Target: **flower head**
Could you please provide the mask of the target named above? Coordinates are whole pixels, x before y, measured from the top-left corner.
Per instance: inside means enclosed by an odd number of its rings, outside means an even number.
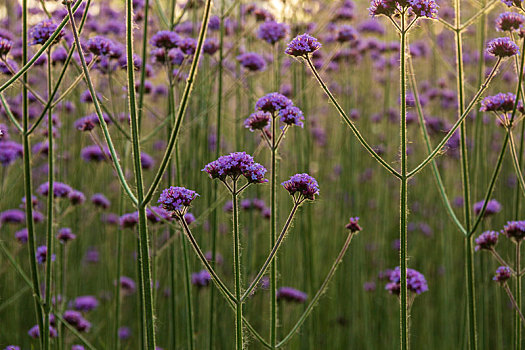
[[[504,227],[503,232],[507,237],[517,242],[521,241],[525,236],[525,221],[509,221]]]
[[[73,303],[74,308],[79,311],[87,312],[92,310],[98,307],[99,303],[97,299],[94,296],[88,295],[84,296],[80,296],[76,298],[75,299]]]
[[[319,195],[319,187],[316,179],[305,173],[300,174],[296,174],[290,177],[291,178],[281,184],[293,197],[297,193],[305,198],[304,199],[314,200],[315,195]]]
[[[257,37],[273,45],[277,42],[283,39],[287,34],[289,29],[287,25],[283,23],[279,23],[274,21],[266,21],[261,24],[257,33]]]
[[[278,114],[280,117],[281,122],[289,126],[296,125],[302,127],[304,126],[303,122],[304,118],[302,111],[297,107],[293,106],[289,106],[285,108],[280,110],[279,110]]]
[[[296,57],[306,57],[321,48],[321,45],[317,39],[313,37],[308,34],[304,33],[304,34],[296,36],[288,45],[285,51],[286,54]]]
[[[53,182],[53,197],[56,198],[64,198],[68,196],[70,192],[74,191],[73,190],[70,186],[61,182]],[[47,182],[40,185],[37,190],[38,193],[43,196],[48,196],[49,194],[49,182]]]
[[[0,37],[0,58],[5,58],[11,49],[12,47],[12,41],[6,38]]]
[[[9,209],[0,213],[0,225],[7,224],[16,224],[23,223],[25,219],[25,212],[21,210],[17,209]]]
[[[489,250],[491,249],[497,244],[499,233],[494,231],[486,231],[479,235],[475,240],[476,245],[475,247],[475,251],[484,250],[482,249]]]
[[[244,126],[250,130],[251,131],[262,130],[269,126],[271,117],[272,117],[270,113],[268,112],[261,111],[257,111],[257,112],[251,114],[244,122]]]
[[[437,14],[439,6],[437,4],[435,0],[408,0],[408,3],[412,12],[419,17],[425,17],[433,19],[437,18]]]
[[[512,271],[509,267],[505,266],[501,266],[497,268],[495,276],[494,275],[493,280],[499,283],[503,283],[507,281],[512,275]]]
[[[503,58],[513,56],[519,53],[519,48],[510,38],[506,37],[500,37],[502,38],[497,38],[490,41],[487,45],[487,52],[492,55],[496,57]]]
[[[195,191],[190,190],[183,187],[176,187],[172,186],[162,191],[158,201],[164,209],[170,212],[176,212],[181,211],[187,207],[189,207],[191,203],[195,198],[199,196]]]
[[[413,269],[407,268],[406,274],[407,282],[407,289],[412,292],[418,294],[428,291],[428,285],[426,280],[423,274]],[[389,278],[390,282],[386,285],[385,289],[389,291],[390,294],[398,295],[400,291],[401,272],[399,266],[390,272]]]
[[[396,4],[394,0],[372,0],[368,9],[369,11],[369,15],[372,16],[384,15],[389,17],[393,15],[396,9]]]
[[[29,30],[29,37],[31,41],[30,45],[34,45],[43,44],[50,39],[54,32],[58,29],[58,25],[51,19],[47,19],[40,22],[34,26]],[[61,30],[55,38],[54,43],[58,42],[64,35],[64,31]]]
[[[276,294],[277,300],[283,300],[291,302],[304,303],[307,299],[308,298],[307,294],[299,290],[289,287],[282,287],[277,290]]]
[[[196,286],[200,288],[205,287],[209,285],[211,280],[211,276],[207,270],[201,270],[201,271],[194,273],[192,273],[191,278],[191,283]]]
[[[337,36],[337,41],[342,42],[354,41],[357,37],[358,33],[352,26],[348,25],[343,25],[338,29]]]
[[[359,221],[359,217],[351,217],[349,220],[349,222],[345,227],[353,233],[361,231],[362,229],[359,224],[358,221]]]
[[[253,157],[243,152],[236,152],[228,155],[222,156],[207,165],[201,170],[207,172],[212,179],[219,178],[222,182],[228,177],[232,178],[232,180],[237,180],[239,176],[243,176],[251,183],[264,183],[269,180],[263,178],[267,170],[263,166],[253,161]]]
[[[495,95],[486,97],[482,100],[481,105],[480,111],[487,112],[494,112],[507,113],[513,111],[514,106],[516,99],[516,95],[510,92],[508,93],[499,93]],[[518,100],[517,110],[521,112],[525,112],[522,102]]]
[[[501,209],[501,205],[498,201],[494,200],[490,200],[487,204],[486,209],[484,213],[484,217],[485,217],[498,213]],[[485,203],[485,201],[484,200],[474,204],[474,211],[476,215],[479,215]]]
[[[256,102],[255,109],[258,111],[262,111],[272,113],[274,113],[293,105],[292,101],[285,96],[277,92],[273,92],[266,95],[262,97]]]
[[[501,0],[503,3],[509,7],[515,6],[516,7],[521,8],[522,6],[522,0]]]
[[[158,32],[151,37],[151,44],[156,47],[162,48],[169,49],[176,47],[177,47],[180,38],[177,33],[170,31],[164,30]]]
[[[57,237],[60,242],[62,243],[66,243],[76,238],[76,235],[71,232],[73,231],[69,228],[62,228],[60,229],[59,229]]]
[[[237,55],[237,59],[240,63],[242,67],[252,72],[263,71],[266,69],[266,63],[264,59],[258,54],[253,52],[247,52],[249,53],[244,53],[238,56]]]
[[[519,30],[521,26],[525,20],[524,16],[518,13],[514,12],[505,12],[500,14],[496,20],[496,29],[499,31],[507,31],[511,32],[517,30]]]
[[[87,43],[87,47],[90,52],[97,56],[109,56],[112,52],[112,47],[114,46],[113,42],[109,39],[105,37],[101,36],[97,36],[90,38]]]

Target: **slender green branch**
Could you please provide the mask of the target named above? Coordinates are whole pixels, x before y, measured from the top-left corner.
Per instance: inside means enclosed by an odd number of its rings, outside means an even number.
[[[18,121],[16,119],[12,113],[12,112],[3,94],[4,93],[0,93],[0,99],[3,107],[9,119],[20,133],[23,133],[24,131],[22,127]]]

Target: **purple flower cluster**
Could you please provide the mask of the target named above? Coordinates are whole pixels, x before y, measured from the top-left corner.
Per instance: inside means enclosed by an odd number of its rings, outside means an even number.
[[[500,14],[496,20],[496,29],[499,31],[507,31],[511,32],[517,30],[519,30],[521,26],[525,21],[525,17],[519,13],[513,12],[505,12]]]
[[[384,15],[389,17],[405,8],[418,17],[426,17],[432,19],[437,18],[438,9],[439,7],[435,0],[372,0],[369,9],[369,14],[372,16]]]
[[[28,34],[31,41],[30,44],[33,45],[43,44],[50,39],[50,38],[57,29],[58,25],[51,19],[47,19],[40,22],[34,26],[30,29]],[[65,34],[62,30],[55,38],[54,43],[58,42]]]
[[[505,266],[501,266],[497,268],[495,276],[494,275],[493,280],[499,283],[503,283],[510,279],[512,275],[512,271],[509,267]]]
[[[293,196],[297,193],[305,199],[314,200],[315,195],[319,195],[319,187],[316,179],[305,173],[300,174],[296,174],[290,177],[290,179],[280,184]]]
[[[479,235],[475,240],[476,245],[475,247],[475,251],[483,250],[491,250],[497,244],[499,233],[495,231],[486,231]]]
[[[490,216],[495,214],[501,211],[501,205],[498,201],[494,200],[490,200],[487,204],[486,209],[484,213],[484,217]],[[483,201],[477,202],[474,204],[473,208],[476,215],[479,215],[485,203],[484,199]]]
[[[68,196],[73,190],[70,186],[61,182],[53,182],[53,197],[56,198],[64,198]],[[47,182],[40,185],[37,190],[38,193],[43,196],[48,196],[49,194],[49,189],[50,187],[49,182]]]
[[[47,246],[38,246],[36,252],[36,258],[38,263],[40,264],[44,264],[47,260],[48,251]],[[56,257],[54,253],[51,257],[51,261],[55,261],[55,259]]]
[[[362,229],[359,224],[358,221],[359,221],[359,217],[351,217],[349,220],[349,222],[345,227],[353,233],[361,231]]]
[[[413,269],[407,268],[407,289],[419,295],[424,292],[428,291],[428,285],[426,280],[423,274]],[[400,291],[400,287],[401,275],[400,267],[399,266],[390,272],[389,278],[390,282],[386,285],[385,289],[391,294],[399,295]]]
[[[409,8],[416,16],[421,17],[425,17],[433,19],[437,18],[438,9],[439,7],[435,0],[408,0]]]
[[[190,206],[192,201],[199,196],[195,191],[190,190],[183,187],[176,187],[172,186],[162,191],[158,201],[164,209],[170,212],[179,212],[186,208]]]
[[[0,164],[5,167],[10,165],[18,159],[23,156],[23,146],[15,142],[11,141],[0,141]]]
[[[237,60],[240,62],[241,66],[247,70],[254,72],[260,71],[264,71],[266,68],[266,63],[264,59],[258,54],[254,52],[247,52],[249,53],[244,53],[238,56],[237,55]]]
[[[258,111],[268,112],[273,114],[279,111],[288,107],[293,106],[293,102],[285,96],[277,92],[273,92],[266,95],[262,97],[257,101],[255,106],[255,110]]]
[[[191,283],[196,286],[200,288],[205,287],[209,285],[211,280],[211,276],[207,270],[201,270],[201,271],[194,273],[192,273],[191,278]]]
[[[90,52],[97,56],[109,56],[115,53],[115,49],[114,51],[115,44],[109,39],[103,36],[96,36],[89,39],[86,45]]]
[[[295,106],[289,106],[285,108],[280,110],[279,110],[278,114],[280,117],[280,121],[286,125],[290,126],[295,125],[299,126],[302,128],[304,125],[302,121],[304,120],[303,112],[297,107]]]
[[[89,295],[84,295],[86,296],[80,296],[76,298],[73,302],[73,305],[74,309],[79,310],[77,311],[87,312],[92,310],[98,307],[99,303],[97,299],[93,296]]]
[[[69,228],[62,228],[58,230],[57,238],[60,242],[64,244],[75,239],[76,237],[76,235],[71,232],[73,231]]]
[[[499,93],[495,95],[486,97],[482,100],[481,105],[480,111],[487,112],[494,112],[507,113],[513,111],[514,106],[516,99],[516,95],[510,92],[508,93]],[[525,112],[523,105],[521,101],[518,102],[517,110],[521,112]]]
[[[272,116],[271,113],[262,111],[258,111],[253,113],[244,121],[244,126],[253,132],[257,130],[262,130],[266,128],[270,125],[270,121]]]
[[[309,55],[320,49],[322,45],[320,43],[317,39],[313,37],[306,33],[304,33],[295,37],[288,45],[285,51],[286,54],[296,57],[302,57],[306,58]]]
[[[1,37],[0,38],[0,58],[5,59],[5,58],[11,49],[13,44],[11,40]]]
[[[503,58],[513,56],[519,53],[519,48],[516,43],[507,37],[500,37],[502,38],[497,38],[490,41],[487,45],[487,52],[491,55],[496,57]]]
[[[151,37],[151,44],[156,47],[161,48],[169,49],[177,47],[180,38],[177,33],[170,31],[164,30],[158,32]]]
[[[257,37],[267,42],[272,45],[286,37],[289,30],[289,28],[286,24],[273,21],[266,21],[261,24],[257,33]]]
[[[525,239],[525,221],[509,221],[504,227],[503,232],[507,237],[515,241],[516,242],[520,242],[524,237]]]
[[[277,290],[276,295],[277,300],[283,300],[291,302],[303,303],[306,302],[307,298],[307,294],[299,290],[289,287],[282,287]]]
[[[63,317],[65,321],[77,329],[77,331],[82,332],[88,332],[91,327],[91,323],[84,318],[82,314],[78,311],[72,310],[67,310],[63,312]]]
[[[269,181],[263,178],[267,171],[263,166],[253,161],[253,157],[243,152],[236,152],[228,155],[222,156],[216,160],[206,165],[202,171],[205,171],[213,179],[217,178],[224,182],[228,176],[235,181],[241,176],[244,176],[249,183],[264,183]]]
[[[17,209],[9,209],[0,213],[0,223],[1,225],[6,224],[19,224],[24,222],[25,218],[25,212],[21,210]]]

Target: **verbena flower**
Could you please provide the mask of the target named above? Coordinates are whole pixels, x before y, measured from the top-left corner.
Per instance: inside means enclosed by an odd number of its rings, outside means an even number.
[[[258,54],[253,52],[248,52],[237,56],[237,59],[240,63],[242,67],[248,70],[253,72],[260,71],[264,71],[266,68],[266,63],[264,59]]]
[[[138,216],[138,212],[135,211],[135,212],[123,214],[119,219],[119,225],[123,228],[133,228],[138,222],[139,217]]]
[[[359,224],[358,221],[359,221],[359,217],[351,217],[349,220],[349,222],[345,227],[353,233],[361,231],[362,229]]]
[[[39,327],[38,325],[34,325],[28,332],[28,335],[33,338],[40,338],[40,332]],[[50,326],[49,327],[49,333],[51,338],[56,338],[58,335],[57,331],[54,327]]]
[[[28,232],[27,228],[23,228],[15,233],[15,238],[18,242],[22,244],[27,243],[28,239]]]
[[[290,179],[280,184],[293,196],[297,193],[301,196],[306,199],[313,200],[315,199],[315,195],[319,195],[319,187],[316,179],[305,173],[300,174],[296,174],[290,177]]]
[[[515,6],[516,7],[521,8],[522,6],[522,0],[501,0],[503,3],[509,7]]]
[[[501,266],[497,268],[495,275],[493,278],[493,280],[499,283],[503,283],[510,279],[512,275],[512,272],[510,268],[506,266]]]
[[[475,240],[476,245],[475,247],[475,251],[484,250],[489,250],[491,249],[497,244],[499,233],[495,231],[486,231],[479,235]]]
[[[416,16],[421,17],[425,17],[433,19],[437,18],[438,9],[439,7],[434,0],[408,0],[408,4],[410,5],[410,9]]]
[[[24,222],[25,220],[25,212],[21,210],[17,209],[9,209],[0,213],[0,223],[1,225],[6,224],[19,224]]]
[[[30,41],[31,39],[30,45],[34,45],[43,44],[51,37],[53,33],[57,30],[58,26],[52,19],[47,19],[40,22],[34,26],[30,29],[28,34]],[[57,35],[53,44],[58,42],[65,34],[62,29],[58,35]]]
[[[196,273],[192,273],[191,278],[191,283],[196,286],[200,288],[205,287],[209,285],[211,280],[211,276],[207,270],[202,270]]]
[[[0,37],[0,58],[5,59],[12,47],[12,41],[8,39]]]
[[[195,39],[191,38],[182,38],[184,39],[180,39],[177,43],[178,48],[186,55],[192,55],[194,54],[196,50],[197,42]]]
[[[90,199],[92,204],[103,209],[107,209],[110,207],[111,203],[107,197],[100,193],[96,193]]]
[[[113,42],[109,39],[105,37],[101,36],[95,36],[88,40],[86,45],[88,50],[92,53],[97,56],[109,56],[112,52],[112,47],[114,46]]]
[[[53,197],[56,198],[63,198],[67,197],[69,193],[74,190],[70,187],[70,186],[61,182],[53,182]],[[47,182],[40,185],[37,190],[38,193],[43,196],[48,196],[49,194],[49,182]]]
[[[80,191],[76,190],[72,190],[67,196],[69,200],[72,205],[79,205],[84,203],[86,198],[85,199],[85,195]]]
[[[485,217],[498,213],[501,209],[501,205],[498,201],[494,200],[490,200],[487,204],[484,216]],[[473,208],[476,215],[480,214],[482,209],[485,202],[484,200],[474,204]]]
[[[283,300],[291,302],[303,303],[306,302],[307,298],[307,294],[299,290],[289,287],[282,287],[277,290],[276,294],[277,300]]]
[[[204,41],[203,46],[203,51],[205,54],[212,55],[219,50],[219,43],[217,39],[213,38],[208,38]]]
[[[5,167],[10,165],[23,156],[23,147],[22,145],[12,141],[0,141],[0,164]]]
[[[257,33],[257,37],[273,45],[277,42],[283,39],[287,34],[289,29],[287,25],[283,23],[279,23],[274,21],[266,21],[261,24]]]
[[[171,31],[164,30],[158,32],[151,37],[151,43],[153,46],[162,48],[169,49],[176,47],[177,47],[179,39],[181,38],[176,33]]]
[[[502,38],[497,38],[490,41],[487,45],[487,52],[491,55],[496,57],[503,58],[513,56],[519,53],[519,48],[510,38],[506,37],[500,37]]]
[[[343,25],[338,29],[337,34],[337,41],[342,42],[354,41],[357,37],[358,33],[352,26],[348,25]]]
[[[130,338],[132,333],[131,334],[131,329],[128,327],[123,326],[118,329],[118,335],[121,340],[125,340]]]
[[[121,276],[120,279],[120,287],[124,293],[126,295],[130,295],[134,293],[136,289],[136,285],[133,279],[129,277],[125,276]]]
[[[525,221],[509,221],[504,227],[503,232],[507,237],[517,242],[521,241],[525,236]]]
[[[266,128],[270,125],[270,121],[272,116],[269,112],[259,111],[256,112],[251,114],[244,122],[244,126],[250,130],[251,131],[262,130]]]
[[[516,99],[516,95],[510,92],[508,93],[499,93],[495,95],[486,97],[482,100],[481,105],[480,111],[489,112],[496,112],[507,113],[513,111],[514,106]],[[525,112],[522,102],[518,100],[517,110],[521,112]]]
[[[86,312],[90,311],[98,307],[99,303],[97,299],[94,296],[90,295],[86,295],[84,296],[80,296],[74,299],[73,306],[75,310]]]
[[[384,15],[389,17],[393,15],[396,9],[396,4],[394,0],[372,0],[368,9],[369,11],[369,15],[372,16]]]
[[[524,16],[518,13],[514,12],[505,12],[500,14],[496,20],[496,29],[499,31],[507,31],[511,32],[517,30],[519,30],[521,26],[525,20]]]
[[[37,261],[39,264],[43,264],[47,261],[48,251],[47,246],[43,245],[38,247],[37,248],[36,253],[36,257]],[[51,261],[55,261],[55,255],[54,253],[51,257]]]
[[[304,34],[296,36],[288,45],[285,51],[286,54],[296,57],[306,57],[321,48],[321,45],[317,39],[313,37],[308,34],[304,33]]]
[[[407,268],[406,275],[407,281],[407,287],[408,291],[418,294],[428,291],[428,285],[426,280],[423,274],[413,269]],[[399,266],[390,272],[389,278],[390,282],[384,287],[391,294],[399,295],[401,286],[401,272]]]
[[[263,166],[253,161],[253,157],[243,152],[236,152],[228,155],[222,156],[207,165],[201,170],[206,172],[213,179],[219,179],[224,182],[228,176],[235,181],[241,176],[244,176],[249,183],[264,183],[269,181],[263,177],[267,171]]]
[[[293,105],[292,101],[283,95],[277,92],[273,92],[266,95],[262,97],[256,102],[255,109],[258,111],[262,111],[272,113],[272,114],[281,110],[285,108]]]
[[[280,110],[279,110],[278,114],[280,117],[281,122],[289,126],[296,125],[302,127],[304,126],[303,122],[304,118],[302,111],[297,107],[293,106],[289,106],[285,108]]]
[[[192,201],[199,196],[195,191],[190,190],[183,187],[176,187],[172,186],[162,191],[158,201],[164,209],[170,212],[178,212],[190,206]]]
[[[57,235],[58,240],[62,243],[66,243],[75,239],[77,237],[76,236],[72,231],[70,228],[60,228]]]

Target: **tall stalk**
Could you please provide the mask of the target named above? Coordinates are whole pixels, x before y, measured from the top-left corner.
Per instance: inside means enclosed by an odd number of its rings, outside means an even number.
[[[271,125],[272,130],[271,149],[271,195],[270,202],[271,212],[270,223],[271,227],[270,232],[270,249],[275,245],[276,239],[277,222],[276,217],[277,213],[276,206],[276,191],[277,179],[276,175],[277,169],[277,163],[276,159],[277,155],[276,140],[277,135],[276,130],[277,118],[273,118]],[[270,343],[272,348],[276,348],[277,340],[277,304],[276,293],[277,289],[276,272],[277,262],[275,258],[270,265],[270,293],[271,303],[270,326]]]
[[[23,83],[22,88],[23,122],[23,157],[24,179],[24,192],[26,200],[26,224],[28,232],[28,246],[32,285],[32,290],[37,321],[40,330],[44,330],[44,324],[43,311],[40,304],[42,300],[40,289],[40,285],[39,276],[36,258],[35,231],[33,215],[32,192],[31,153],[30,141],[28,132],[29,128],[28,95],[27,85],[28,81],[27,72],[24,72],[22,76]],[[27,0],[22,0],[22,64],[25,66],[28,60],[28,19],[27,15],[28,13]]]
[[[406,259],[407,241],[407,216],[408,212],[407,203],[407,187],[408,183],[407,170],[407,158],[406,113],[406,73],[405,69],[406,57],[406,14],[404,9],[401,14],[400,49],[400,96],[401,100],[400,117],[401,168],[400,193],[400,279],[400,322],[401,334],[400,345],[402,350],[408,350],[408,319],[407,296],[407,288],[406,273],[407,263]]]
[[[146,329],[146,344],[148,350],[155,350],[155,332],[151,274],[149,248],[149,241],[147,228],[146,207],[144,201],[144,190],[142,172],[140,146],[140,140],[136,102],[133,54],[133,0],[126,0],[126,36],[127,58],[127,78],[128,98],[131,126],[132,145],[135,182],[137,189],[137,198],[138,204],[137,208],[139,217],[138,225],[139,245],[138,260],[141,267],[141,271],[143,290],[141,297],[141,303],[145,313],[145,320],[141,319],[141,326]]]
[[[238,200],[237,179],[234,179],[232,185],[233,216],[233,228],[234,250],[234,264],[235,286],[236,312],[236,350],[243,350],[243,313],[242,308],[243,302],[241,292],[241,274],[240,251],[240,242],[238,222]]]
[[[47,209],[47,220],[46,243],[47,249],[46,266],[44,316],[44,330],[40,332],[43,336],[44,349],[50,349],[50,334],[49,330],[50,322],[51,299],[52,260],[54,248],[53,232],[54,190],[54,145],[52,112],[52,108],[48,108],[48,127],[47,131],[48,143],[48,180]],[[47,73],[48,95],[49,97],[52,92],[51,61],[51,53],[48,49],[47,54],[48,58],[47,63]],[[30,198],[25,201],[32,206]]]
[[[515,270],[517,273],[516,279],[515,298],[516,303],[515,322],[515,346],[516,350],[521,350],[522,336],[521,328],[522,326],[521,321],[522,321],[520,313],[521,313],[521,267],[521,254],[520,250],[521,246],[521,241],[517,241],[515,249]]]

